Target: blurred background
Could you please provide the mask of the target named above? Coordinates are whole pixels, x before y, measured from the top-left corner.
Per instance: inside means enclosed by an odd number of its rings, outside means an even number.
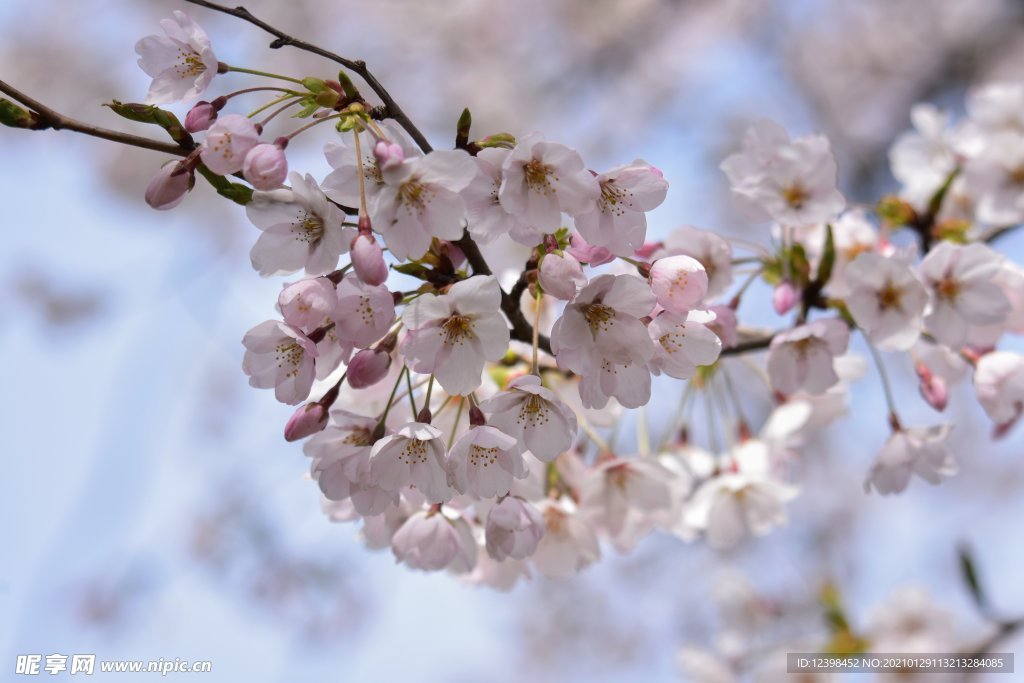
[[[802,494],[790,507],[790,526],[725,555],[663,536],[649,538],[629,557],[605,548],[605,560],[570,582],[535,579],[506,594],[464,585],[446,574],[422,575],[397,566],[389,552],[364,550],[355,525],[333,524],[323,515],[300,448],[280,438],[292,409],[249,387],[240,367],[243,333],[272,314],[280,279],[262,280],[249,266],[248,251],[257,234],[239,207],[217,199],[203,183],[172,213],[155,213],[143,203],[143,192],[162,155],[68,133],[1,130],[0,170],[5,246],[0,251],[0,358],[8,408],[1,413],[5,474],[0,478],[4,547],[0,560],[0,670],[11,672],[16,654],[95,653],[99,659],[211,659],[217,681],[564,681],[686,681],[677,661],[681,646],[728,651],[721,585],[741,585],[763,612],[758,630],[765,651],[803,642],[811,651],[827,639],[821,604],[822,586],[834,585],[857,628],[894,592],[911,585],[928,592],[965,648],[988,634],[959,574],[956,546],[970,543],[994,605],[1008,616],[1024,615],[1020,530],[1024,515],[1024,430],[996,443],[968,385],[959,386],[947,411],[962,472],[936,489],[917,480],[898,498],[864,495],[862,475],[889,433],[874,372],[854,386],[849,415],[804,449]],[[795,134],[825,132],[840,161],[840,186],[852,203],[870,203],[895,188],[885,154],[917,101],[932,101],[959,113],[969,85],[1024,77],[1024,6],[1010,0],[718,0],[415,1],[249,0],[245,5],[263,19],[349,57],[362,58],[438,147],[449,145],[462,107],[473,110],[475,134],[536,131],[577,148],[595,170],[641,157],[662,169],[672,185],[668,200],[650,216],[651,238],[687,223],[763,244],[768,229],[746,223],[734,212],[719,164],[757,117],[775,118]],[[111,100],[142,101],[150,81],[135,64],[134,43],[177,8],[187,11],[208,31],[223,62],[288,74],[333,77],[334,66],[296,50],[267,51],[268,37],[253,26],[172,0],[0,0],[0,78],[69,116],[109,127],[133,129],[99,104]],[[909,424],[939,421],[918,398],[910,361],[888,359]],[[301,137],[289,152],[292,167],[324,177],[323,134]],[[247,75],[229,74],[214,81],[217,93],[252,85]],[[1020,260],[1024,239],[1013,234],[999,248]],[[750,302],[742,313],[754,322],[772,322]],[[1024,642],[1017,636],[995,649],[1012,652]]]

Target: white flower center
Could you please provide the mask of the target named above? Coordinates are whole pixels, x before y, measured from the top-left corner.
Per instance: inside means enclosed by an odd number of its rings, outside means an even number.
[[[615,316],[615,309],[600,303],[592,303],[581,306],[581,311],[591,331],[592,335],[596,336],[600,331],[608,331],[613,323]]]
[[[521,425],[525,428],[535,428],[546,424],[549,420],[548,416],[550,409],[546,401],[532,393],[527,400],[522,403],[517,420],[517,423]]]
[[[427,455],[427,442],[416,439],[412,439],[407,441],[406,445],[399,454],[399,461],[405,464],[411,465],[418,464],[426,464],[428,460]]]
[[[623,203],[632,194],[625,189],[614,184],[614,181],[605,181],[600,184],[601,194],[599,201],[600,210],[604,213],[619,216],[625,215],[626,208]]]

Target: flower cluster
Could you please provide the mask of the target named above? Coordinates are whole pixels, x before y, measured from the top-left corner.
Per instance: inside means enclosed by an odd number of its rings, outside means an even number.
[[[1024,331],[1024,271],[987,245],[989,240],[1024,219],[1024,87],[992,85],[969,94],[967,119],[951,128],[947,116],[924,104],[913,110],[914,131],[898,139],[891,152],[893,172],[903,189],[871,209],[850,206],[838,188],[838,165],[825,136],[791,137],[779,123],[758,121],[722,166],[738,203],[751,218],[771,222],[765,247],[738,258],[730,239],[684,225],[659,242],[647,238],[647,214],[663,203],[669,186],[661,171],[642,159],[595,172],[573,148],[532,133],[518,137],[502,132],[470,141],[468,110],[459,121],[456,149],[438,150],[411,142],[412,124],[386,107],[372,108],[343,73],[338,80],[278,76],[218,63],[205,33],[181,12],[162,24],[168,36],[144,38],[137,46],[141,65],[154,79],[148,102],[163,103],[200,97],[218,72],[254,73],[287,84],[232,92],[192,106],[183,127],[204,137],[184,160],[163,166],[145,193],[152,207],[177,206],[201,173],[222,194],[242,204],[260,234],[251,251],[252,266],[262,277],[300,275],[282,287],[275,316],[245,334],[243,368],[253,387],[273,389],[278,401],[299,407],[284,429],[287,440],[307,439],[304,448],[331,520],[363,519],[366,544],[390,547],[398,560],[416,569],[450,571],[473,581],[505,588],[532,572],[567,577],[599,559],[603,541],[625,553],[654,529],[723,549],[786,523],[786,504],[800,489],[792,466],[809,435],[842,414],[848,388],[863,372],[849,350],[857,331],[876,362],[887,397],[891,436],[868,469],[864,487],[884,494],[903,491],[914,474],[934,484],[957,472],[947,441],[951,426],[909,427],[901,422],[879,351],[905,353],[913,360],[924,401],[942,411],[952,385],[973,371],[977,400],[1004,434],[1024,412],[1024,358],[995,348],[1004,334]],[[609,426],[650,402],[660,376],[687,381],[676,417],[652,449],[644,414],[636,417],[637,447],[622,449],[608,437]],[[737,392],[729,357],[759,351],[770,415],[756,436],[743,415],[752,392]],[[332,125],[322,175],[288,172],[287,141],[324,122]],[[772,286],[772,306],[783,322],[768,334],[738,324],[740,304],[757,279]],[[721,418],[706,447],[692,439],[692,394],[711,396],[706,411]],[[493,273],[480,247],[510,250],[518,243],[528,255],[521,269]],[[248,115],[226,112],[244,94],[269,91],[275,98]],[[271,120],[289,109],[301,122],[285,136],[264,137]],[[738,289],[732,283],[742,265],[748,278]]]

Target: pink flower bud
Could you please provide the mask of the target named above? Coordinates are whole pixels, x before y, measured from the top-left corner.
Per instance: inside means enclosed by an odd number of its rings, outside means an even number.
[[[145,201],[153,208],[159,210],[167,210],[175,207],[194,186],[194,175],[192,171],[184,166],[182,162],[169,162],[160,168],[149,184],[145,192]]]
[[[255,146],[246,154],[243,165],[243,176],[258,190],[268,191],[281,187],[287,177],[288,171],[287,160],[283,149],[277,143],[262,143]]]
[[[353,267],[358,278],[364,283],[375,286],[382,284],[387,280],[388,270],[383,258],[383,253],[372,234],[366,233],[361,233],[352,241],[350,249]]]
[[[684,255],[677,255],[657,260],[649,269],[649,282],[659,304],[670,313],[685,314],[698,305],[707,293],[708,285],[708,277],[703,265],[694,258]]]
[[[374,385],[383,379],[388,373],[391,363],[391,357],[389,353],[376,349],[363,349],[355,354],[350,361],[347,368],[347,380],[352,388],[361,389]]]
[[[296,441],[322,431],[328,422],[328,410],[319,401],[299,407],[286,424],[284,434],[287,441]]]
[[[195,133],[207,130],[217,119],[217,110],[212,103],[205,101],[200,101],[190,109],[185,118],[184,125],[185,129],[191,133]]]
[[[378,166],[382,169],[388,169],[401,164],[404,160],[404,151],[401,145],[382,139],[377,141],[374,147],[374,153]]]
[[[934,375],[925,363],[917,363],[915,368],[919,379],[919,391],[926,402],[938,411],[943,411],[948,403],[948,391],[946,383],[942,378]]]
[[[576,232],[570,237],[570,245],[567,251],[573,255],[579,262],[588,264],[591,266],[599,266],[610,262],[615,259],[615,255],[607,249],[603,247],[596,247],[589,244]]]
[[[792,283],[788,280],[784,280],[774,289],[772,297],[773,307],[777,314],[783,315],[789,312],[796,304],[798,300],[798,294]]]
[[[571,254],[567,252],[552,252],[545,255],[541,261],[539,272],[540,283],[545,292],[563,300],[570,300],[576,295],[578,287],[586,285],[587,279],[578,260]]]

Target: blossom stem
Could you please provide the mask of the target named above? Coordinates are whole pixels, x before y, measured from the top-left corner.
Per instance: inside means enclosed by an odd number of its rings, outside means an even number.
[[[411,406],[413,416],[418,415],[411,379],[411,374],[407,366],[405,370],[405,375],[408,391],[408,395]]]
[[[227,65],[226,64],[221,67],[224,71],[231,72],[245,73],[246,74],[260,76],[296,83],[302,85],[302,80],[282,75],[256,70],[249,69]]]
[[[532,348],[532,362],[531,371],[533,375],[540,376],[538,360],[539,350],[539,327],[541,308],[541,304],[543,295],[539,286],[535,288],[535,309],[533,325]]]
[[[432,372],[427,383],[427,388],[425,396],[425,407],[429,408],[430,406],[432,391],[434,384],[434,375]]]
[[[878,351],[869,340],[867,344],[875,365],[880,377],[890,415],[890,421],[895,430],[899,428],[900,422],[890,381],[882,359]]]
[[[294,101],[287,102],[277,109],[272,112],[257,124],[261,127],[265,127],[270,121],[283,112],[292,107],[300,101],[297,99],[292,100]]]
[[[365,175],[363,167],[363,158],[361,152],[361,146],[358,129],[353,129],[356,156],[358,168],[358,174],[360,198],[360,216],[364,216],[368,215],[365,187]]]
[[[763,272],[763,266],[751,272],[750,274],[730,301],[729,307],[733,309],[737,309],[743,296],[746,291]]]
[[[342,118],[343,114],[333,114],[313,121],[302,126],[286,136],[285,136],[289,141],[298,135],[307,130],[326,121]]]
[[[402,382],[403,376],[407,369],[407,367],[403,366],[394,385],[385,408],[377,426],[379,429],[385,425],[386,420],[395,398],[398,388]]]
[[[647,412],[646,405],[641,405],[636,412],[636,426],[637,448],[639,455],[643,457],[648,457],[651,453],[651,447]]]
[[[463,412],[465,402],[465,397],[460,396],[459,398],[457,410],[450,435],[448,441],[448,448],[450,449],[454,441],[458,428],[459,422]]]
[[[228,94],[224,96],[224,100],[228,100],[236,96],[249,93],[267,91],[282,92],[292,96],[302,96],[302,94],[286,88],[273,86],[261,86],[257,87],[254,87],[242,89]]]

